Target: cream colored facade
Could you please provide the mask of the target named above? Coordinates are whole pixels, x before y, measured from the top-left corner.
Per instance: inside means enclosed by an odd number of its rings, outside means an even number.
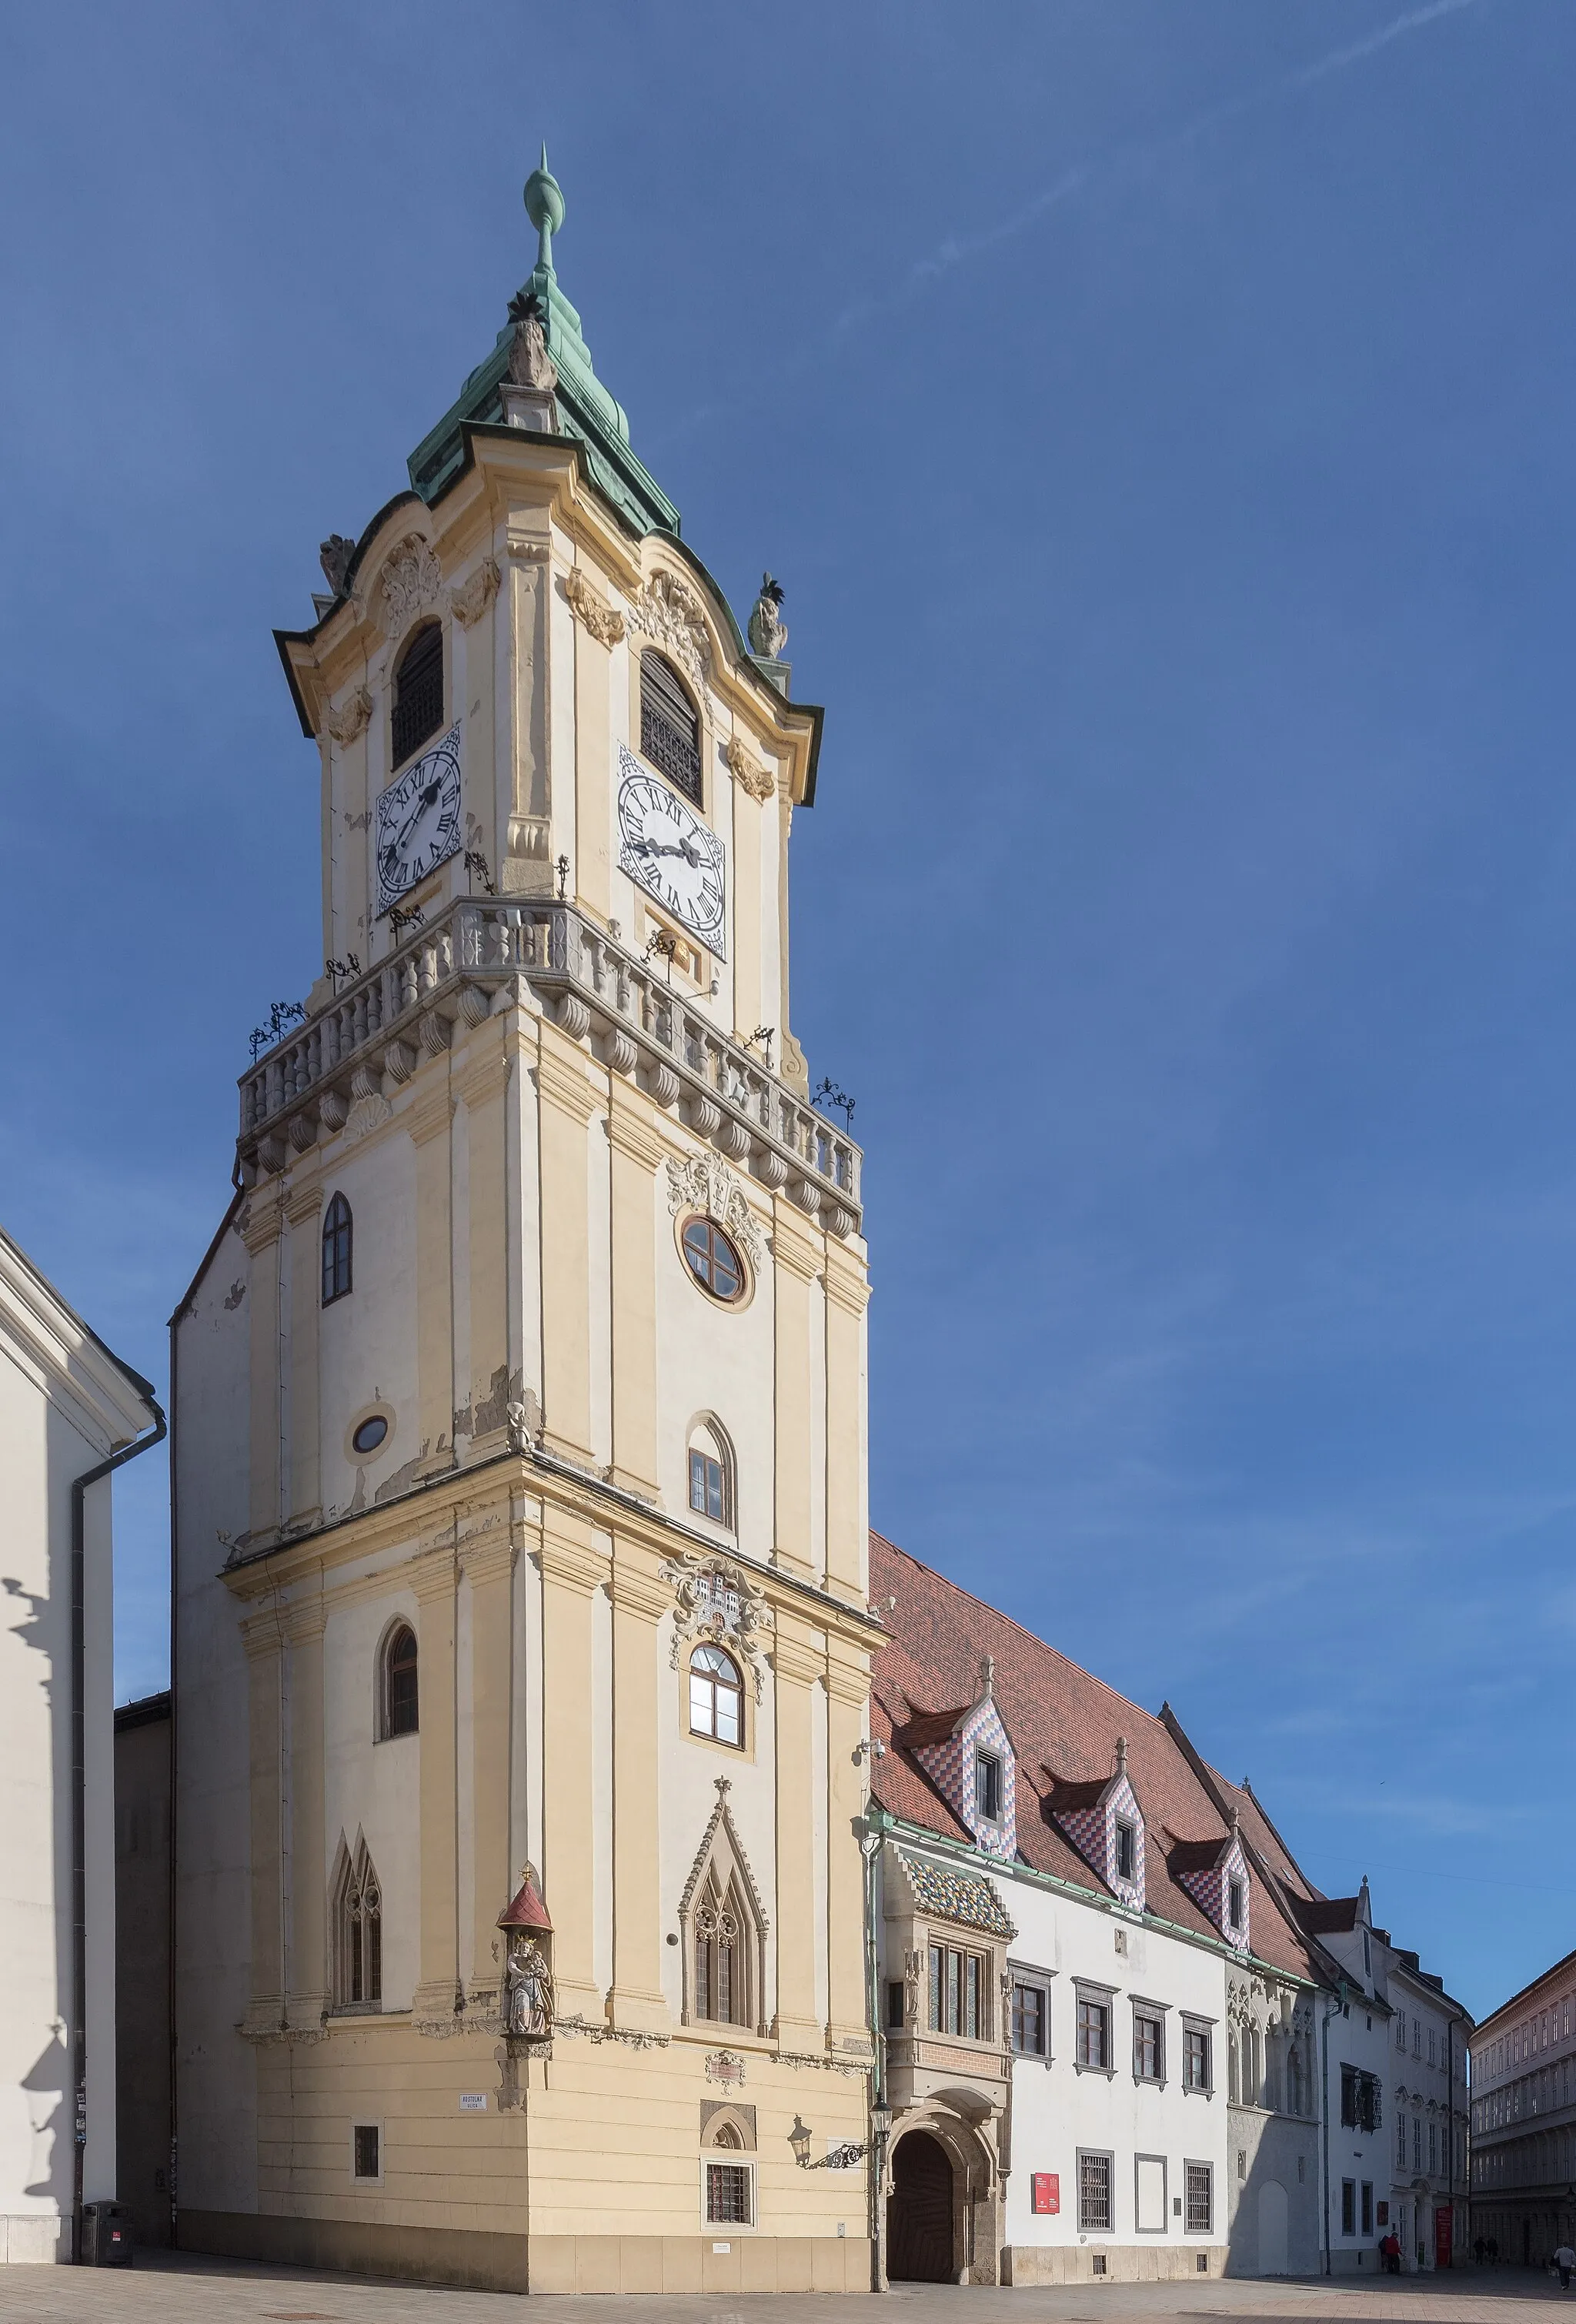
[[[548,233],[536,274],[560,392],[454,429],[461,454],[438,490],[402,493],[374,520],[317,625],[280,641],[300,710],[320,751],[324,958],[305,1018],[242,1082],[241,1189],[175,1322],[179,2241],[199,2247],[536,2290],[867,2289],[871,2274],[866,2171],[797,2165],[787,2135],[797,2116],[825,2148],[869,2138],[871,2055],[861,1843],[870,1670],[865,1474],[865,1273],[856,1150],[808,1105],[806,1066],[788,1028],[788,845],[794,812],[811,797],[820,716],[788,699],[786,666],[750,653],[709,576],[669,532],[631,523],[617,429],[595,405],[576,320],[555,287]],[[702,820],[722,848],[726,921],[704,945],[631,874],[618,820],[621,749],[640,755],[642,652],[659,652],[698,713]],[[396,670],[417,630],[441,626],[445,731],[457,726],[465,846],[378,913],[378,797],[404,773],[391,734]],[[505,2037],[500,1917],[529,1862],[551,1916],[556,2009],[550,2041]],[[720,1639],[743,1679],[740,1746],[691,1733],[688,1664],[705,1637]],[[346,1899],[363,1866],[376,1875],[382,1962],[376,2002],[346,1997]],[[741,1918],[728,2007],[696,1991],[700,1923],[713,1875]],[[743,1261],[743,1296],[723,1305],[697,1283],[679,1243],[687,1222],[710,1219]],[[387,1734],[385,1661],[401,1622],[418,1642],[418,1731]],[[352,1217],[350,1292],[324,1300],[324,1235],[336,1195]],[[689,1506],[693,1446],[720,1453],[731,1506],[722,1522]],[[748,2218],[706,2218],[707,2155],[748,2176]]]

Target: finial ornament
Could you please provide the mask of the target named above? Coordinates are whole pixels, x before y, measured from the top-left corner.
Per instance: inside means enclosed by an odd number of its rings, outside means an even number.
[[[781,585],[767,571],[763,574],[760,590],[748,623],[748,638],[751,650],[763,659],[779,659],[788,641],[788,631],[781,617],[781,609],[785,594]]]
[[[980,1692],[982,1699],[993,1699],[995,1665],[993,1656],[986,1655],[982,1661],[980,1672]]]
[[[543,141],[539,165],[528,178],[524,189],[524,201],[528,215],[539,232],[538,266],[550,275],[553,270],[552,235],[561,227],[565,214],[565,201],[561,189],[548,170],[546,144]]]
[[[1116,1746],[1116,1771],[1119,1776],[1126,1776],[1128,1770],[1128,1744],[1125,1736],[1118,1736]]]
[[[508,314],[515,327],[510,354],[509,376],[512,384],[550,394],[558,383],[558,371],[547,348],[544,309],[533,289],[517,292],[509,304]]]

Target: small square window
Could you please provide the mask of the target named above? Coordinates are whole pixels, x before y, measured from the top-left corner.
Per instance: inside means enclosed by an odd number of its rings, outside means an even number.
[[[356,2180],[378,2180],[381,2175],[381,2131],[377,2125],[356,2124],[353,2132],[354,2175]]]
[[[982,1818],[993,1822],[1000,1821],[1002,1810],[1001,1763],[997,1755],[980,1751],[976,1757],[975,1780],[976,1809]]]

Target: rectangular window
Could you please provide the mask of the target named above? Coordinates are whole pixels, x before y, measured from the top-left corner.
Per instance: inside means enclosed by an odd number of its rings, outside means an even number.
[[[933,1944],[929,1950],[929,2030],[979,2041],[991,2039],[984,1960],[979,1955]]]
[[[1229,1884],[1228,1901],[1229,1926],[1233,1932],[1240,1932],[1243,1924],[1244,1894],[1243,1882],[1239,1878],[1232,1878]]]
[[[1404,2013],[1397,2013],[1396,2020],[1396,2047],[1405,2052],[1406,2037],[1406,2019]]]
[[[1412,2027],[1413,2053],[1415,2058],[1422,2058],[1422,2025],[1419,2020],[1414,2018]]]
[[[1158,2082],[1164,2080],[1164,2032],[1162,2017],[1151,2013],[1136,2011],[1134,2017],[1134,2076],[1138,2080]]]
[[[1431,2173],[1437,2173],[1440,2168],[1438,2126],[1431,2122],[1428,2131],[1428,2140],[1429,2156],[1428,2168]]]
[[[1427,2037],[1427,2045],[1428,2063],[1432,2067],[1437,2064],[1436,2046],[1436,2030],[1430,2026]]]
[[[1079,2228],[1084,2232],[1111,2232],[1112,2227],[1112,2156],[1108,2153],[1094,2153],[1080,2150],[1077,2156],[1079,2181]]]
[[[1077,2005],[1076,2062],[1082,2066],[1108,2071],[1110,2065],[1110,2006],[1080,1994]]]
[[[1404,2170],[1406,2164],[1406,2126],[1405,2117],[1398,2116],[1396,2128],[1396,2162],[1397,2169]]]
[[[1210,2047],[1211,2040],[1208,2029],[1188,2025],[1184,2031],[1184,2088],[1189,2091],[1208,2092],[1212,2088]]]
[[[718,1522],[726,1522],[726,1505],[724,1474],[722,1462],[692,1447],[689,1456],[690,1474],[690,1506],[693,1510]]]
[[[1371,2236],[1374,2228],[1373,2200],[1373,2182],[1363,2181],[1360,2188],[1361,2204],[1361,2232],[1364,2236]]]
[[[888,1983],[888,2008],[887,2024],[889,2030],[900,2030],[904,2024],[905,1988],[901,1980],[892,1980]]]
[[[1356,2236],[1356,2182],[1350,2180],[1343,2180],[1341,2185],[1341,2232],[1343,2236]]]
[[[1412,2166],[1415,2172],[1422,2172],[1422,2122],[1420,2117],[1414,2116],[1412,2124]]]
[[[1212,2166],[1207,2163],[1189,2162],[1184,2164],[1185,2204],[1185,2230],[1190,2233],[1211,2233],[1212,2229]]]
[[[1116,1858],[1116,1874],[1119,1878],[1130,1882],[1136,1878],[1136,1830],[1131,1822],[1120,1818],[1115,1824]]]
[[[976,1809],[982,1818],[999,1822],[1002,1813],[1001,1763],[997,1755],[980,1751],[976,1757]]]
[[[359,2180],[377,2180],[381,2174],[381,2135],[379,2126],[358,2124],[354,2126],[354,2176]]]
[[[706,2163],[705,2168],[705,2224],[715,2226],[751,2225],[752,2218],[751,2188],[752,2172],[747,2164]]]
[[[1011,2018],[1011,2042],[1013,2050],[1021,2054],[1043,2057],[1046,2052],[1046,1996],[1045,1988],[1016,1981],[1012,1988]]]

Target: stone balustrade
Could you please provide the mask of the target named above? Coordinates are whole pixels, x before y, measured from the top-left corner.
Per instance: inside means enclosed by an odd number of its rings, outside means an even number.
[[[765,1067],[755,1053],[721,1034],[651,961],[631,954],[568,903],[470,899],[458,900],[438,920],[412,933],[389,958],[349,982],[306,1024],[263,1055],[241,1079],[240,1156],[247,1176],[269,1173],[345,1123],[356,1099],[385,1095],[450,1044],[456,1021],[478,1025],[519,977],[572,1039],[588,1041],[610,1070],[636,1080],[665,1111],[678,1107],[694,1131],[841,1236],[856,1230],[861,1210],[859,1148]]]

